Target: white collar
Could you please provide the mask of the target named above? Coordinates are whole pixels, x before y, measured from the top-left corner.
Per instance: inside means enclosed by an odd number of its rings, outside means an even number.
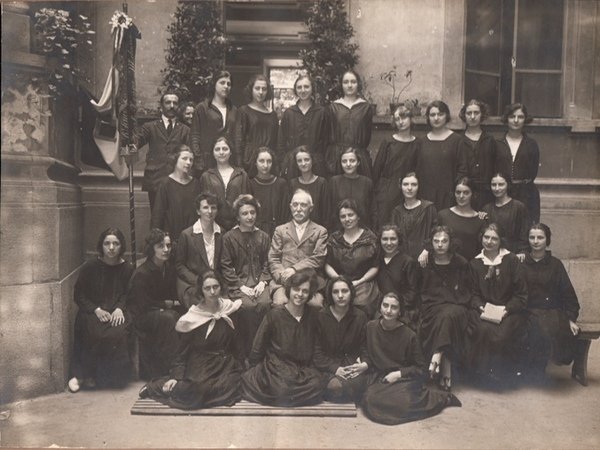
[[[204,234],[200,218],[193,224],[192,228],[192,232],[195,234]],[[215,222],[213,226],[214,229],[213,234],[221,233],[221,229],[219,225]]]
[[[250,232],[254,232],[254,231],[258,230],[258,227],[254,226],[253,227],[251,231],[250,229]],[[241,231],[239,224],[233,227],[233,229],[239,229]],[[215,225],[217,225],[216,222]]]
[[[366,100],[360,97],[358,97],[352,104],[351,106],[353,106],[360,103],[366,102]],[[336,100],[335,99],[334,103],[343,104],[341,105],[347,106],[347,105],[343,100],[343,98],[341,98]]]
[[[172,119],[167,118],[164,114],[161,114],[161,118],[166,129],[168,126],[169,121],[170,119],[174,127],[176,123],[176,118],[172,118]]]
[[[192,305],[186,314],[180,317],[175,326],[176,331],[186,333],[191,331],[201,326],[205,323],[210,321],[206,335],[207,338],[213,329],[217,320],[223,319],[232,329],[235,329],[233,322],[229,317],[230,314],[236,311],[241,307],[242,301],[238,299],[239,300],[232,301],[228,299],[220,298],[219,301],[219,310],[214,313],[208,312],[198,305]]]
[[[498,255],[493,259],[495,260],[491,260],[486,256],[484,255],[484,251],[482,250],[476,257],[475,255],[475,259],[480,259],[482,260],[484,265],[487,266],[495,266],[500,264],[501,263],[504,256],[510,253],[511,252],[504,248],[500,248]]]

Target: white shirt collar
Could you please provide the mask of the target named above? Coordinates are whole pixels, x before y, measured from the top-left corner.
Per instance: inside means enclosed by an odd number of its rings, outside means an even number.
[[[484,251],[482,250],[476,257],[475,255],[475,259],[480,259],[482,260],[484,265],[487,266],[495,266],[500,264],[501,263],[504,256],[510,253],[511,252],[504,248],[500,248],[498,255],[493,259],[495,260],[491,260],[486,256],[484,255]]]
[[[293,223],[299,240],[300,239],[302,238],[305,231],[309,222],[309,220],[308,220],[301,224],[296,223],[293,219],[292,221]]]
[[[167,118],[163,113],[161,116],[161,118],[166,129],[168,126],[169,120],[171,120],[174,128],[176,122],[176,118],[172,118],[172,119]]]
[[[192,227],[192,232],[195,234],[204,234],[201,221],[199,218],[194,224]],[[221,229],[219,225],[215,222],[213,226],[214,229],[213,234],[221,233]]]
[[[360,103],[366,102],[366,100],[360,97],[358,97],[352,105],[352,106]],[[340,99],[335,100],[334,102],[337,103],[341,104],[346,105],[346,104],[341,97]]]

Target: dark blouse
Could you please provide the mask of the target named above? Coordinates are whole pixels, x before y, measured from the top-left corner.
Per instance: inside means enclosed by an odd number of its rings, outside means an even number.
[[[192,119],[190,137],[190,145],[194,156],[194,167],[197,174],[198,174],[211,167],[215,167],[215,161],[212,156],[213,146],[217,137],[226,136],[233,145],[234,139],[234,134],[237,112],[237,108],[227,101],[227,113],[224,127],[223,125],[223,118],[219,109],[212,104],[212,100],[207,99],[197,105]],[[232,148],[232,152],[235,154],[236,150]]]
[[[314,155],[321,155],[321,160],[324,156],[327,140],[328,125],[326,115],[326,108],[314,102],[304,115],[297,104],[290,106],[283,114],[279,128],[278,143],[278,151],[280,155],[291,151],[301,145],[306,145]]]
[[[461,255],[468,261],[475,257],[481,250],[481,243],[479,238],[479,234],[488,223],[487,219],[480,219],[478,215],[471,217],[464,217],[457,214],[450,209],[446,209],[438,212],[438,225],[442,225],[449,226],[453,230],[455,235],[460,241],[460,246],[457,252]]]
[[[422,142],[417,138],[410,142],[406,142],[398,141],[392,137],[384,140],[381,144],[373,165],[373,179],[377,192],[384,184],[387,188],[388,183],[384,183],[384,179],[399,190],[399,178],[410,172],[415,171],[418,153]]]
[[[364,276],[367,271],[374,267],[378,267],[380,255],[379,245],[377,236],[373,232],[368,229],[364,229],[360,236],[354,243],[350,244],[343,238],[343,231],[339,230],[332,233],[329,237],[327,245],[327,256],[326,263],[330,265],[337,273],[349,277],[352,281],[357,280]]]
[[[344,175],[335,175],[329,181],[328,188],[330,199],[329,203],[330,207],[330,228],[335,229],[340,227],[337,207],[340,201],[346,199],[352,199],[356,202],[359,209],[358,213],[361,218],[363,224],[368,227],[372,226],[373,219],[376,214],[376,204],[373,200],[373,183],[371,179],[362,175],[358,175],[357,178],[350,178]]]
[[[484,265],[483,260],[478,258],[473,259],[470,263],[473,280],[472,284],[474,297],[473,304],[479,306],[483,306],[488,302],[496,305],[505,306],[507,311],[510,313],[522,311],[527,307],[527,287],[523,270],[516,255],[509,253],[504,256],[501,263],[496,266],[488,266]]]
[[[239,167],[235,167],[226,187],[217,168],[212,168],[203,173],[200,179],[201,190],[211,192],[217,196],[221,202],[217,217],[217,222],[227,230],[231,229],[238,222],[234,211],[232,205],[239,195],[249,193],[249,180],[245,171]]]
[[[528,294],[528,308],[533,309],[557,309],[563,311],[571,321],[575,322],[578,317],[580,308],[577,296],[563,263],[557,258],[551,255],[551,251],[547,251],[545,257],[539,261],[535,261],[528,253],[522,266],[527,284]]]
[[[105,263],[99,258],[95,258],[85,262],[81,269],[74,288],[74,300],[81,310],[87,313],[92,313],[99,307],[107,312],[112,313],[117,307],[124,311],[126,307],[127,287],[134,270],[133,266],[129,263],[124,261],[116,265],[109,265]]]
[[[268,282],[271,278],[268,268],[268,253],[270,246],[270,238],[266,233],[257,228],[250,232],[242,232],[237,225],[223,236],[221,265],[222,275],[229,288],[229,295],[233,298],[237,298],[241,295],[239,290],[241,286],[255,287],[260,281]]]
[[[278,119],[276,111],[266,112],[257,111],[248,105],[244,105],[238,109],[235,136],[235,147],[239,164],[246,170],[250,170],[254,163],[257,148],[264,146],[268,147],[275,152],[277,148],[278,130]]]
[[[260,207],[256,221],[256,226],[265,232],[270,236],[274,233],[275,227],[287,222],[290,218],[289,197],[289,188],[285,179],[280,177],[273,177],[267,181],[256,178],[251,179],[249,183],[249,193],[255,197],[260,203]]]
[[[356,103],[350,108],[338,102],[332,102],[329,106],[330,135],[329,138],[331,143],[340,144],[344,146],[351,146],[366,150],[371,140],[372,122],[373,115],[371,105],[367,102]]]
[[[527,238],[528,229],[527,212],[524,204],[516,199],[511,199],[508,203],[502,206],[496,206],[495,203],[489,203],[481,209],[488,214],[488,223],[498,223],[505,233],[506,247],[509,251],[516,253],[525,252],[528,248],[528,236]]]
[[[418,306],[418,298],[417,293],[419,285],[419,277],[416,263],[409,255],[402,253],[398,253],[386,264],[382,253],[380,257],[379,270],[377,277],[377,281],[380,293],[384,295],[390,292],[395,292],[400,298],[402,302],[408,309],[415,310]]]
[[[496,171],[496,162],[497,158],[496,141],[492,135],[484,131],[477,141],[472,140],[464,134],[460,143],[460,151],[464,153],[466,157],[468,165],[468,176],[473,180],[475,184],[482,186],[485,190],[490,190],[490,182],[493,175]]]
[[[540,156],[538,144],[534,139],[530,138],[527,134],[523,133],[523,137],[516,154],[514,162],[513,162],[510,148],[505,136],[497,142],[497,170],[510,176],[513,183],[527,180],[533,183],[538,173]]]
[[[455,254],[447,265],[437,265],[431,255],[429,262],[425,268],[420,268],[421,276],[421,287],[420,292],[422,313],[426,315],[429,308],[444,304],[455,304],[468,306],[472,306],[471,285],[471,276],[469,264],[462,256]]]
[[[394,224],[403,232],[405,239],[405,249],[407,254],[411,257],[416,260],[425,247],[425,243],[429,238],[431,230],[437,223],[437,212],[435,207],[432,202],[425,200],[421,200],[421,204],[413,209],[407,209],[403,203],[394,208],[391,219]]]
[[[152,211],[151,224],[151,228],[158,228],[168,232],[173,240],[177,240],[184,229],[192,225],[197,219],[197,213],[195,205],[195,197],[201,193],[200,181],[194,178],[188,184],[182,184],[169,176],[165,181],[162,182],[158,190],[154,207]]]
[[[153,261],[149,258],[140,266],[135,270],[129,284],[128,301],[128,308],[134,316],[138,316],[152,310],[156,310],[165,308],[165,300],[177,300],[176,285],[176,274],[175,265],[170,261],[165,262],[162,269],[155,265]]]
[[[313,202],[313,209],[310,216],[310,219],[317,224],[327,227],[329,219],[329,200],[328,182],[324,177],[318,176],[315,181],[309,184],[304,184],[300,182],[298,178],[290,179],[290,199],[298,188],[306,191],[311,195]]]
[[[366,314],[361,310],[352,306],[339,322],[331,311],[329,306],[318,312],[319,330],[319,339],[316,346],[314,358],[315,367],[325,372],[335,373],[337,368],[356,363],[357,357],[364,361],[366,357],[366,325],[368,320]]]

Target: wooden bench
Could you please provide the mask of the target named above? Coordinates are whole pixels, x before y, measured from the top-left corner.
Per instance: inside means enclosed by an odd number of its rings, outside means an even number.
[[[583,386],[587,386],[587,364],[589,349],[591,345],[591,341],[600,338],[600,323],[581,322],[583,323],[578,323],[580,330],[578,337],[575,356],[572,366],[571,376]]]

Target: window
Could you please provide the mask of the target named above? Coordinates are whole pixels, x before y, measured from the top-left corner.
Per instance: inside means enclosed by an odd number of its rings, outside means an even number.
[[[478,98],[490,105],[492,114],[500,115],[507,104],[514,102],[521,102],[526,104],[531,114],[537,117],[562,117],[563,39],[564,0],[467,0],[465,75],[465,99]]]

